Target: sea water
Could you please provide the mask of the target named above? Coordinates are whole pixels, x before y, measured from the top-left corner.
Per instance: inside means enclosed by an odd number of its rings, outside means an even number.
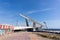
[[[55,32],[60,33],[60,29],[43,29],[43,30],[51,32]]]

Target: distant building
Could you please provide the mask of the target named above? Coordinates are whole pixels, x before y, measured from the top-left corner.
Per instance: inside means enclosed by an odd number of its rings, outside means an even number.
[[[6,25],[2,24],[4,25],[0,24],[0,33],[1,35],[6,33],[13,32],[14,28],[14,26],[8,25]]]

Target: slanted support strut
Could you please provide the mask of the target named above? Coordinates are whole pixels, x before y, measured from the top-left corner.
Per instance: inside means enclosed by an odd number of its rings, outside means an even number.
[[[29,26],[27,18],[26,20],[25,18],[26,22],[26,26],[28,27]]]
[[[36,31],[36,29],[35,26],[36,28],[36,23],[34,21],[33,23],[33,31]]]

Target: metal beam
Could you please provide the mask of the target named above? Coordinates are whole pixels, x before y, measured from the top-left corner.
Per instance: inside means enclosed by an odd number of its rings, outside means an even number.
[[[22,17],[35,23],[41,25],[41,24],[34,20],[22,14],[19,15],[22,16]]]

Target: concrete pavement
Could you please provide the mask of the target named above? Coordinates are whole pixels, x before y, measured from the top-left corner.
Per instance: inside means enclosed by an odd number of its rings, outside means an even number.
[[[14,33],[8,34],[1,36],[0,35],[0,40],[50,40],[52,39],[45,38],[32,33],[33,32],[18,32]]]

